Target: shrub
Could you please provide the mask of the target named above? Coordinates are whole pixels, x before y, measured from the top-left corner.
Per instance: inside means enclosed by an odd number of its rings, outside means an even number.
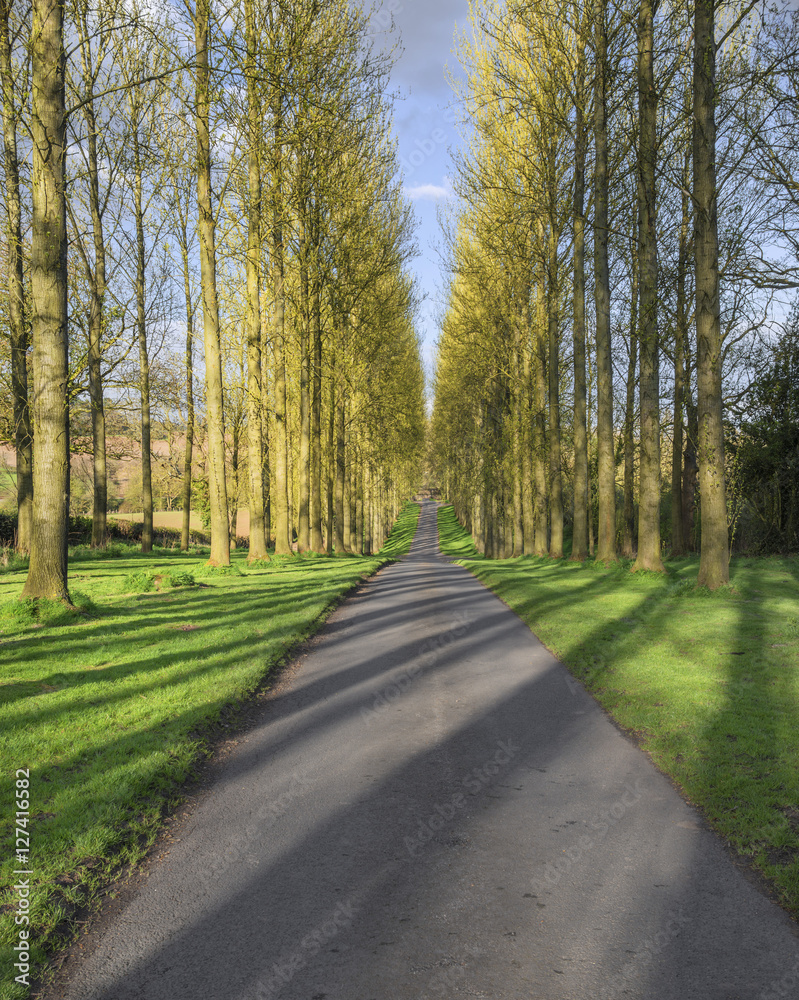
[[[121,584],[121,589],[123,593],[147,593],[155,590],[155,580],[152,573],[145,571],[140,571],[128,575],[123,578]]]
[[[0,511],[0,544],[4,546],[13,546],[16,540],[17,526],[17,512]]]

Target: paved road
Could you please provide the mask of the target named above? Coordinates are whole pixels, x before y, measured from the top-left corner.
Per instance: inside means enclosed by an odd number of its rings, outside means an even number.
[[[768,1000],[799,996],[799,941],[794,924],[737,870],[695,813],[509,610],[462,569],[437,554],[434,504],[426,504],[409,558],[384,570],[335,613],[288,687],[266,707],[262,721],[226,760],[219,779],[182,827],[168,857],[157,864],[121,914],[93,936],[62,997],[81,1000],[410,1000],[465,997],[546,1000],[633,998],[656,1000]]]

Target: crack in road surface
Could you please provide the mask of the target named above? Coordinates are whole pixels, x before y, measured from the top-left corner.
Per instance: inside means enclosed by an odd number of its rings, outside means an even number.
[[[794,923],[733,866],[720,844],[644,755],[616,730],[596,704],[511,611],[468,573],[438,554],[435,503],[424,503],[410,556],[384,569],[335,612],[288,685],[265,706],[261,720],[224,761],[218,780],[191,815],[166,859],[151,863],[148,876],[120,913],[84,939],[86,957],[69,960],[67,981],[49,994],[72,1000],[412,1000],[463,997],[551,1000],[638,998],[653,1000],[766,1000],[798,996],[799,944]]]

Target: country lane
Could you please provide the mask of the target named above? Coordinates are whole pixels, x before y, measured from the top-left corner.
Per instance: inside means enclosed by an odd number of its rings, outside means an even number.
[[[517,1000],[766,1000],[799,996],[799,939],[796,926],[733,862],[696,813],[509,609],[463,569],[438,555],[435,503],[424,502],[411,553],[367,582],[333,614],[292,675],[219,768],[213,785],[176,829],[169,854],[146,864],[146,876],[118,912],[82,939],[83,955],[71,958],[49,997],[76,1000],[414,1000],[463,997]]]

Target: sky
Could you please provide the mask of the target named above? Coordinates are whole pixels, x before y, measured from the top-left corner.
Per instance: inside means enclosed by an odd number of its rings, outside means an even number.
[[[392,72],[392,89],[400,92],[401,98],[395,104],[395,125],[406,194],[411,199],[418,222],[417,237],[420,252],[411,265],[417,276],[419,289],[425,297],[420,309],[419,332],[423,341],[423,355],[428,374],[432,373],[440,310],[440,293],[443,282],[438,249],[441,239],[436,209],[450,197],[450,149],[458,143],[452,89],[445,73],[445,66],[459,73],[454,47],[455,30],[465,27],[468,15],[468,0],[384,0],[371,19],[377,42],[388,45],[392,39],[399,39],[402,51]],[[385,31],[393,19],[396,30],[390,36]]]

